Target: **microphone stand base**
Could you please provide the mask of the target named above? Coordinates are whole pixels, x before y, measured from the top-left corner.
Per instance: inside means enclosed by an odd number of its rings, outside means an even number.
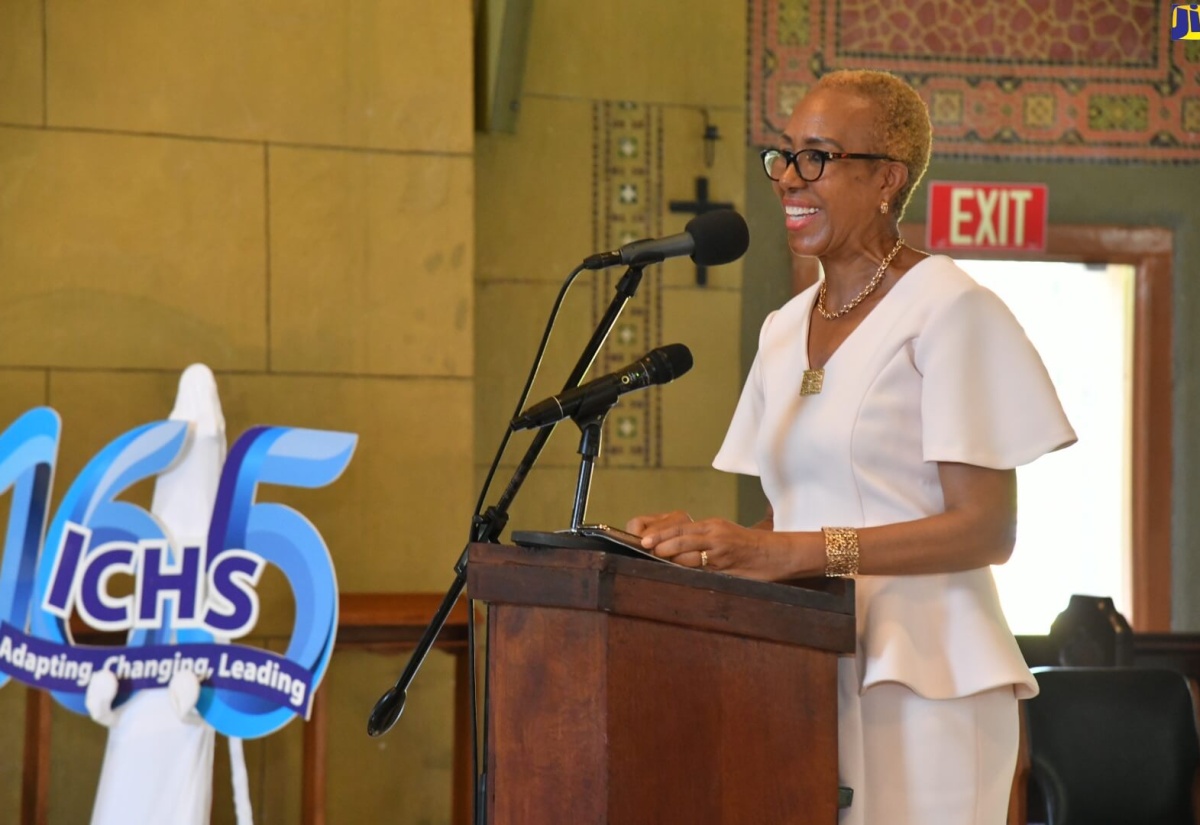
[[[559,548],[607,551],[613,548],[612,543],[606,541],[585,536],[577,535],[568,531],[560,532],[532,531],[512,531],[511,536],[512,542],[518,546],[533,549],[555,549]]]
[[[510,538],[514,544],[521,547],[536,550],[555,549],[559,548],[589,550],[644,560],[654,557],[647,551],[626,547],[613,541],[575,534],[569,531],[557,532],[535,531],[513,531]]]

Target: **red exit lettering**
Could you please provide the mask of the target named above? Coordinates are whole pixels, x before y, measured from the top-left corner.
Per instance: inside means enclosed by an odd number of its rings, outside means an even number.
[[[1046,245],[1048,187],[1043,184],[994,184],[951,182],[931,182],[927,223],[927,247],[932,250],[981,251],[1009,250],[1042,251]]]

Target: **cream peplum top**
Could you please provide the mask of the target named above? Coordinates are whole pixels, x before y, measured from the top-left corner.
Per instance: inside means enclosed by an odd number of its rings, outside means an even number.
[[[908,270],[828,360],[820,394],[800,396],[801,377],[807,366],[808,328],[817,287],[810,288],[767,317],[760,334],[759,349],[725,439],[712,465],[717,469],[759,476],[774,511],[774,528],[779,531],[815,531],[824,526],[867,527],[918,519],[945,511],[936,462],[957,462],[998,469],[1013,468],[1077,440],[1041,359],[1004,303],[945,256],[932,256]],[[857,576],[857,664],[862,690],[884,681],[901,682],[928,699],[960,697],[1012,683],[1019,698],[1034,696],[1037,688],[1003,616],[990,567],[954,573],[906,576]]]

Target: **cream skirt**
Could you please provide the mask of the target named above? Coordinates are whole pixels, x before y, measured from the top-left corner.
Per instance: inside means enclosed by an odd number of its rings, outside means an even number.
[[[853,656],[839,660],[839,768],[841,784],[854,790],[852,807],[841,812],[838,825],[1004,825],[1018,752],[1019,725],[1017,700],[1010,685],[962,698],[929,701],[899,683],[876,684],[859,696]]]

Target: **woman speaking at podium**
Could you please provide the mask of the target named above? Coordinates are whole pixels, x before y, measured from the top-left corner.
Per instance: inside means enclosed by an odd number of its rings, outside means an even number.
[[[819,574],[856,578],[857,654],[839,660],[839,767],[841,783],[854,789],[853,804],[841,813],[841,825],[1003,825],[1018,749],[1018,699],[1033,696],[1037,688],[1002,614],[990,566],[1007,561],[1016,535],[1016,467],[1076,441],[1043,363],[1007,307],[946,257],[925,255],[899,238],[898,221],[928,162],[932,131],[926,107],[911,86],[884,72],[854,71],[825,75],[797,105],[777,146],[762,153],[764,167],[782,204],[791,252],[820,259],[825,278],[768,316],[760,332],[759,349],[714,467],[759,476],[771,507],[764,521],[749,528],[719,519],[693,521],[682,511],[633,518],[627,526],[656,554],[681,564],[775,582]]]

